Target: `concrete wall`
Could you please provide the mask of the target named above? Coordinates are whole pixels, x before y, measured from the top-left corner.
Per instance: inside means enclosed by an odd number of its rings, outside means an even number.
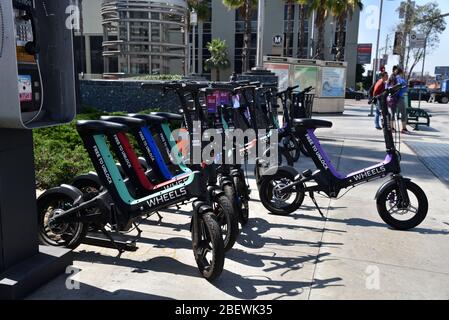
[[[128,112],[133,113],[148,109],[157,109],[172,112],[178,112],[179,108],[179,99],[175,94],[171,93],[163,95],[160,90],[143,90],[141,87],[142,82],[152,83],[149,81],[127,81],[105,80],[80,80],[80,87],[81,105],[86,106],[93,107],[100,110],[111,112]]]
[[[83,31],[85,35],[103,35],[103,28],[101,22],[101,16],[100,9],[101,11],[102,0],[82,0],[83,20]]]
[[[231,62],[231,67],[227,70],[222,71],[221,74],[222,79],[228,79],[232,73],[234,69],[235,36],[235,10],[228,10],[221,1],[212,0],[212,39],[217,38],[225,40],[227,45],[229,54],[229,58]],[[203,43],[203,47],[205,47],[207,43]]]

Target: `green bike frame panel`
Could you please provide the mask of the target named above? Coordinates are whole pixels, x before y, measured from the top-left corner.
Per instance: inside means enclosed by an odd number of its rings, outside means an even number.
[[[110,174],[114,185],[118,191],[122,200],[130,205],[137,205],[141,203],[145,202],[169,192],[185,187],[193,182],[194,178],[193,174],[189,175],[188,180],[182,184],[176,185],[170,188],[150,195],[150,196],[139,199],[135,199],[131,196],[127,187],[123,180],[108,146],[104,135],[95,135],[94,139],[99,149],[99,151],[105,163],[106,167]]]

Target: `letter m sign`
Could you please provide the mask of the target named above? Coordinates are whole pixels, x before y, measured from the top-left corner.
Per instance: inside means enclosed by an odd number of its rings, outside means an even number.
[[[283,36],[281,35],[275,35],[273,38],[273,45],[276,46],[282,46],[283,44]]]

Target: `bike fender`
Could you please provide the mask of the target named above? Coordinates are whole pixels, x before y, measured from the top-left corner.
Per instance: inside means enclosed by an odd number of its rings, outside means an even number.
[[[88,180],[92,181],[96,183],[101,187],[102,185],[100,180],[98,176],[95,172],[88,172],[90,173],[80,175],[76,177],[73,181],[73,183],[75,186],[77,182],[83,180]]]
[[[265,171],[264,172],[261,178],[262,178],[265,176],[270,176],[274,175],[278,172],[286,172],[294,176],[295,177],[299,175],[299,173],[295,168],[288,166],[283,166],[279,167],[272,167],[270,168]]]
[[[386,182],[380,187],[375,196],[375,200],[377,200],[382,193],[388,188],[392,185],[397,183],[397,179],[393,178]],[[411,181],[411,179],[402,177],[399,179],[402,179],[404,181]]]
[[[200,215],[202,215],[209,212],[212,212],[210,205],[203,201],[195,201],[193,204],[194,214],[196,213]]]
[[[52,194],[61,193],[66,195],[72,199],[76,199],[73,204],[78,204],[82,202],[83,200],[83,193],[78,189],[77,188],[70,185],[68,185],[64,184],[59,187],[53,188],[46,191],[43,194],[38,197],[37,201],[41,201]]]
[[[208,186],[207,188],[208,194],[214,197],[218,197],[219,196],[224,195],[224,192],[220,187],[216,186]]]
[[[233,181],[232,176],[227,175],[225,176],[221,176],[220,179],[220,186],[222,187],[226,185],[231,185],[229,184],[233,185]]]
[[[191,233],[194,225],[198,223],[198,217],[204,214],[209,212],[213,212],[212,208],[205,202],[203,201],[198,200],[194,201],[192,205],[193,209],[193,212],[190,225],[190,229]],[[193,239],[194,242],[198,239]]]

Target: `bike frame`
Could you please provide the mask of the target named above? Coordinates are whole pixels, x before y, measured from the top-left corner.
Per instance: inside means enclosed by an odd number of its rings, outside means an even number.
[[[200,173],[198,172],[168,181],[155,187],[153,193],[141,198],[134,198],[130,193],[118,169],[106,140],[114,141],[114,134],[92,134],[85,132],[79,131],[80,136],[89,155],[100,180],[120,212],[125,215],[125,220],[130,221],[138,217],[155,212],[176,204],[187,201],[193,198],[203,198],[205,191],[201,179]],[[99,197],[66,211],[52,219],[52,223],[62,223],[71,222],[79,220],[78,212],[96,206],[101,195]]]
[[[331,162],[329,157],[323,148],[315,134],[315,129],[296,129],[297,135],[309,153],[318,170],[308,177],[305,177],[279,190],[283,192],[291,191],[296,187],[310,181],[316,182],[315,186],[305,186],[304,192],[323,192],[331,198],[337,198],[341,190],[345,189],[386,177],[388,175],[399,178],[399,186],[404,197],[408,202],[408,195],[403,189],[400,161],[400,155],[395,146],[391,125],[391,116],[389,113],[386,102],[387,94],[385,93],[381,98],[383,118],[383,133],[387,151],[386,157],[384,161],[378,164],[372,166],[346,175],[338,172]]]

